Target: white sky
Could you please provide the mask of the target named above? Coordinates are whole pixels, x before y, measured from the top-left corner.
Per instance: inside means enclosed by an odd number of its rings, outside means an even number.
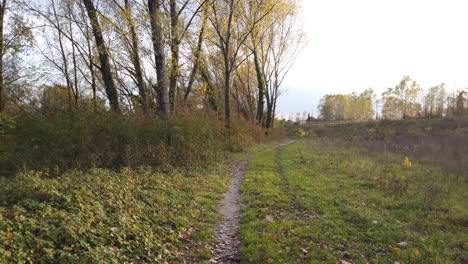
[[[409,75],[425,88],[445,82],[449,91],[468,87],[468,0],[302,0],[303,6],[302,21],[309,40],[308,44],[299,57],[285,81],[283,87],[285,91],[278,103],[278,114],[307,111],[317,115],[317,106],[321,97],[326,94],[359,92],[371,86],[380,95],[386,88],[395,86],[404,75]]]

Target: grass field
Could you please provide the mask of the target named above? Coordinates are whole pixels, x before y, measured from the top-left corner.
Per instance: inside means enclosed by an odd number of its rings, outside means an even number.
[[[241,249],[244,263],[335,263],[341,261],[355,263],[465,263],[468,253],[468,203],[467,182],[463,176],[449,173],[441,168],[425,165],[409,160],[405,163],[405,157],[397,154],[370,154],[363,149],[355,147],[344,147],[324,139],[316,140],[310,139],[282,148],[266,152],[253,160],[249,167],[242,187],[244,208],[244,215],[241,220]]]

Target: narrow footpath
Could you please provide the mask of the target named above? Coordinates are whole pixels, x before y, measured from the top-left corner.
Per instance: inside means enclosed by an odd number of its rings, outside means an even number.
[[[296,141],[288,141],[288,142],[271,147],[252,155],[241,163],[239,167],[233,175],[228,192],[225,193],[223,199],[220,203],[220,212],[223,216],[222,222],[218,225],[217,234],[217,242],[213,249],[213,257],[210,261],[210,263],[241,263],[240,244],[239,231],[241,212],[241,207],[240,203],[241,193],[240,189],[245,172],[250,161],[258,155],[265,151],[294,143]]]

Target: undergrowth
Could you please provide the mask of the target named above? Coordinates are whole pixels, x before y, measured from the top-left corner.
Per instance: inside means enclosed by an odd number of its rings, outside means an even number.
[[[218,202],[228,183],[227,172],[220,166],[209,169],[189,172],[183,171],[174,171],[168,174],[159,173],[149,169],[134,170],[125,168],[118,172],[101,169],[93,169],[87,172],[70,171],[58,177],[50,177],[43,173],[31,172],[23,173],[12,179],[6,178],[0,179],[0,263],[19,263],[23,262],[46,263],[104,263],[181,261],[188,257],[196,257],[205,255],[214,239],[212,231],[214,224],[219,220],[218,209]]]

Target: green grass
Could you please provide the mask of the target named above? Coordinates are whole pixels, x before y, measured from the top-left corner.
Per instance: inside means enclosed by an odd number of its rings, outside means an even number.
[[[244,263],[334,263],[345,260],[355,263],[392,263],[396,261],[403,263],[461,263],[468,253],[468,215],[467,184],[464,177],[449,173],[439,168],[413,162],[413,166],[407,170],[402,166],[403,156],[395,154],[388,155],[370,154],[360,148],[344,147],[324,140],[316,141],[307,140],[285,147],[265,152],[251,162],[242,187],[244,207],[244,214],[241,220],[241,248]]]

